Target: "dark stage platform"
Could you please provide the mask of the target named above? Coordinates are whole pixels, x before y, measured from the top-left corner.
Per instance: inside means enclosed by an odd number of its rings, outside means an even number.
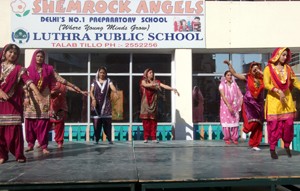
[[[265,187],[269,190],[276,190],[276,185],[300,185],[300,152],[293,152],[293,158],[288,158],[284,150],[278,148],[279,160],[271,160],[268,146],[262,146],[262,151],[251,151],[245,142],[238,145],[226,145],[221,141],[170,141],[157,143],[144,143],[140,141],[132,142],[115,142],[112,146],[105,142],[98,144],[78,142],[66,142],[63,150],[57,149],[54,143],[49,144],[50,155],[43,155],[41,150],[37,149],[33,152],[26,154],[29,162],[22,164],[16,163],[11,155],[8,162],[0,166],[0,190],[32,190],[36,189],[61,190],[65,189],[80,190],[96,189],[101,190],[143,190],[182,190],[207,188],[212,189],[216,188],[223,189],[242,187]]]

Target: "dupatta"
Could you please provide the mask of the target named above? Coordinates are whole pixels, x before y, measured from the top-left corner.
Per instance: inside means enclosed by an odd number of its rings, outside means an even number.
[[[292,69],[288,64],[288,63],[291,59],[291,52],[289,48],[278,48],[273,51],[272,56],[269,60],[267,67],[269,68],[271,76],[271,79],[275,87],[282,90],[282,91],[286,91],[288,89],[292,89],[293,87],[293,83],[291,82],[291,78],[288,77],[289,76],[295,76],[295,75]],[[284,51],[287,51],[287,57],[284,63],[284,67],[287,73],[287,79],[283,82],[280,80],[276,72],[273,67],[274,65],[279,59],[281,55]]]
[[[35,51],[32,57],[30,66],[27,69],[28,74],[30,78],[31,79],[32,79],[34,84],[36,85],[40,92],[42,92],[47,86],[50,89],[56,85],[54,84],[52,84],[54,76],[54,70],[52,66],[45,63],[45,56],[46,56],[44,51],[40,49],[39,49]],[[44,60],[42,64],[42,71],[41,76],[39,73],[36,66],[36,64],[37,66],[36,57],[38,53],[42,53],[44,56]]]
[[[241,109],[242,104],[243,100],[243,96],[234,78],[232,78],[232,90],[231,92],[229,87],[228,87],[226,78],[223,76],[220,83],[224,88],[224,94],[227,100],[231,105],[234,112],[235,113],[239,112]]]
[[[1,73],[0,74],[0,86],[2,90],[3,91],[10,97],[12,97],[16,89],[16,87],[20,80],[21,75],[25,72],[25,69],[21,67],[21,66],[17,64],[17,59],[18,61],[19,53],[17,56],[11,68],[9,68],[6,72],[2,72],[2,62],[6,61],[5,60],[5,54],[7,50],[8,47],[14,44],[7,44],[2,50],[0,54],[1,61],[0,68]]]
[[[247,75],[247,84],[250,92],[253,98],[257,99],[260,94],[264,89],[263,76],[261,75],[257,78],[256,79],[259,81],[255,81],[255,76],[251,73],[252,67],[255,65],[257,65],[259,69],[260,70],[261,70],[261,66],[260,63],[254,62],[252,62],[249,68],[249,71]]]

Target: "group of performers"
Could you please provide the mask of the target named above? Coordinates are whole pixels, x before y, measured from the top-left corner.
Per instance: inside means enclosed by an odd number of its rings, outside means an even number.
[[[14,44],[7,44],[0,53],[1,62],[0,94],[0,165],[8,160],[9,151],[15,156],[17,162],[27,162],[24,153],[24,144],[22,128],[22,119],[25,118],[25,135],[28,146],[26,152],[33,151],[36,141],[44,154],[48,154],[48,131],[55,128],[55,140],[61,149],[63,145],[64,123],[67,112],[66,94],[68,90],[87,96],[88,92],[82,90],[59,75],[52,66],[45,63],[45,52],[39,49],[34,52],[30,65],[27,69],[16,63],[20,54],[20,48]],[[238,144],[238,138],[239,110],[243,110],[244,124],[243,132],[247,133],[251,132],[249,144],[254,150],[260,150],[258,147],[261,141],[264,112],[267,124],[271,158],[278,159],[275,149],[278,140],[282,137],[288,157],[292,156],[289,147],[293,137],[293,123],[296,110],[292,99],[291,90],[293,86],[300,89],[300,84],[288,63],[292,57],[289,48],[278,48],[274,52],[268,64],[262,73],[260,64],[255,62],[251,64],[248,74],[244,76],[235,72],[230,61],[224,61],[229,67],[221,81],[219,88],[221,96],[220,111],[220,120],[223,130],[225,144]],[[107,71],[106,67],[100,67],[92,84],[90,93],[91,103],[91,115],[95,131],[95,141],[97,145],[103,127],[109,143],[113,144],[111,135],[112,109],[110,94],[114,92],[116,99],[118,96],[116,88],[107,76]],[[142,120],[144,131],[144,143],[152,142],[159,143],[156,138],[157,122],[158,94],[162,88],[173,92],[179,96],[179,92],[174,88],[162,83],[156,78],[152,68],[146,69],[140,82],[141,103],[140,116]],[[232,76],[245,81],[247,85],[244,97]],[[264,108],[263,89],[268,89]]]
[[[272,159],[279,159],[275,149],[280,138],[283,140],[285,149],[288,157],[292,157],[290,146],[294,136],[294,121],[296,113],[296,109],[291,92],[294,86],[300,90],[300,83],[296,77],[292,69],[288,64],[291,59],[291,52],[289,48],[276,48],[262,73],[260,63],[252,62],[250,66],[249,71],[246,75],[236,73],[230,61],[226,60],[224,62],[229,68],[222,77],[219,89],[221,95],[220,108],[220,120],[224,136],[225,144],[238,144],[239,111],[242,111],[242,115],[244,120],[243,127],[243,133],[251,133],[249,140],[249,146],[254,150],[258,151],[260,143],[262,139],[263,124],[264,118],[267,123],[268,140],[270,145],[270,154]],[[246,85],[246,91],[244,97],[232,75],[238,79],[245,81]],[[264,103],[264,90],[267,90],[266,99]]]
[[[24,154],[24,143],[22,127],[22,122],[23,116],[25,123],[25,135],[28,146],[25,150],[25,152],[33,151],[35,144],[42,150],[43,154],[48,154],[48,134],[49,130],[55,129],[55,140],[59,148],[63,148],[64,134],[64,123],[68,109],[66,98],[66,93],[68,90],[87,96],[88,92],[82,90],[73,84],[64,79],[54,70],[52,66],[45,63],[45,52],[40,49],[36,50],[33,54],[30,66],[26,69],[17,63],[20,53],[20,48],[14,44],[7,44],[2,50],[0,54],[1,61],[0,90],[0,164],[7,162],[10,151],[15,157],[17,162],[21,163],[26,162],[26,158]],[[91,119],[92,117],[95,133],[95,142],[97,145],[103,127],[109,143],[113,144],[111,135],[112,119],[112,107],[110,98],[110,94],[114,92],[116,99],[118,96],[116,88],[107,76],[107,69],[104,67],[100,67],[92,84],[90,93],[91,101]],[[179,95],[177,90],[156,80],[152,69],[147,69],[145,72],[140,84],[142,96],[141,113],[140,117],[143,121],[146,143],[150,137],[156,143],[156,133],[157,123],[156,119],[157,109],[157,93],[162,88],[173,91]]]
[[[1,68],[0,83],[0,165],[8,160],[8,155],[10,151],[19,163],[27,162],[24,153],[24,144],[22,126],[23,115],[25,119],[25,124],[26,140],[28,144],[27,152],[33,151],[34,147],[36,141],[44,154],[48,154],[48,133],[52,125],[57,126],[55,139],[60,149],[63,143],[63,139],[65,112],[67,111],[65,96],[65,91],[68,89],[87,96],[87,92],[81,90],[78,87],[64,79],[55,72],[52,66],[45,63],[45,52],[39,49],[34,52],[30,65],[27,69],[16,63],[20,54],[20,48],[14,44],[8,44],[3,49],[0,55],[1,61],[0,70]],[[58,117],[50,120],[50,116],[53,116],[63,110],[59,120]]]

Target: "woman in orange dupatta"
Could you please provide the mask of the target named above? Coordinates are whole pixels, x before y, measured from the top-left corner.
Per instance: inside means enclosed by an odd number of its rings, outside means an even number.
[[[251,132],[249,142],[249,146],[255,151],[259,151],[260,149],[258,146],[260,145],[262,138],[263,123],[264,115],[263,117],[264,107],[264,93],[263,74],[261,70],[261,64],[253,61],[250,65],[248,74],[245,75],[236,73],[230,61],[226,60],[223,62],[228,65],[230,72],[237,78],[246,82],[246,90],[245,94],[243,98],[242,113],[244,121],[243,126],[243,130],[245,134]]]

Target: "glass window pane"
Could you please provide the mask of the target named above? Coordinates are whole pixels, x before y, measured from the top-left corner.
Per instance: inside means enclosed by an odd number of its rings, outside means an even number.
[[[204,102],[202,110],[203,110],[203,118],[205,122],[219,122],[219,112],[220,98],[220,94],[218,89],[219,85],[219,77],[193,77],[193,89],[196,85],[197,86],[199,87],[204,99]]]
[[[66,122],[87,122],[87,96],[83,96],[82,94],[75,93],[77,92],[68,91],[67,94],[68,114],[68,116]],[[82,90],[86,91],[87,89],[87,77],[79,76],[61,76],[64,78],[77,86]]]
[[[25,57],[24,53],[21,53],[18,59],[18,62],[17,63],[24,67],[25,65]]]
[[[100,54],[96,53],[98,54],[91,54],[91,71],[92,73],[96,73],[99,67],[102,66],[107,67],[108,71],[108,73],[129,73],[130,54]]]
[[[121,99],[123,110],[123,119],[117,120],[113,120],[113,122],[129,122],[129,77],[127,76],[110,76],[109,78],[111,79],[117,89],[121,91],[120,94],[122,94],[118,97]]]
[[[53,65],[56,71],[60,73],[73,73],[77,72],[78,73],[85,73],[89,70],[87,70],[88,58],[88,54],[78,53],[50,53],[49,52],[48,57],[49,64]]]
[[[214,57],[214,54],[193,54],[192,57],[192,63],[193,73],[212,73],[216,72],[216,65]]]
[[[162,89],[162,90],[159,95],[158,102],[158,119],[157,117],[158,122],[171,122],[171,92],[168,90]],[[132,87],[133,91],[133,98],[132,102],[133,112],[133,117],[132,121],[135,122],[141,122],[141,119],[139,118],[141,103],[141,97],[139,85],[141,78],[136,76],[137,77],[133,77],[133,83]],[[171,79],[170,77],[156,76],[156,79],[160,80],[162,84],[170,85],[171,83]]]
[[[143,73],[145,69],[150,68],[152,68],[155,72],[156,73],[171,73],[171,63],[172,57],[171,59],[171,54],[133,54],[133,62],[132,60],[133,66],[133,73]]]

